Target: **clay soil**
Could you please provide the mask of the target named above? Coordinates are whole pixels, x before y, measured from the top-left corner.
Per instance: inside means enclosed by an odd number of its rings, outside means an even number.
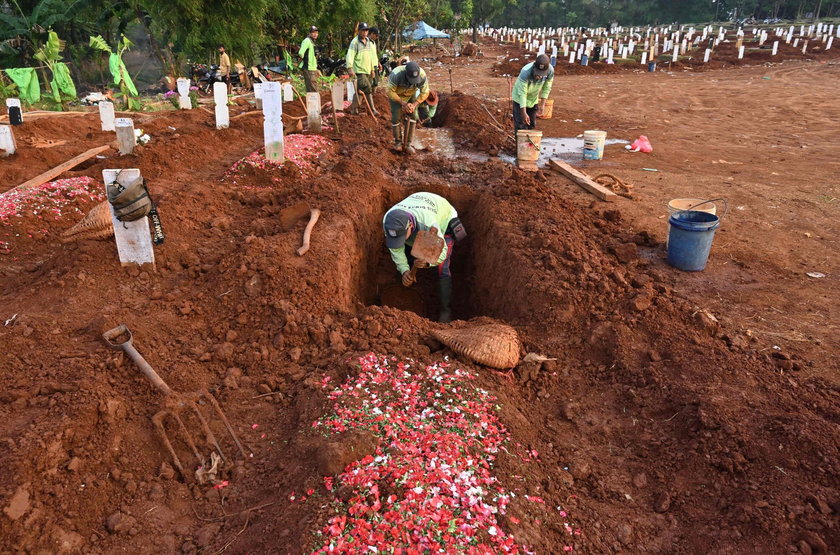
[[[563,76],[554,81],[555,118],[538,122],[546,136],[568,137],[596,127],[619,139],[647,134],[656,150],[648,156],[609,146],[604,161],[583,166],[584,171],[615,174],[633,185],[633,199],[603,204],[548,170],[527,174],[496,158],[398,156],[390,152],[389,123],[366,116],[340,117],[341,134],[327,130],[310,166],[250,166],[234,175],[229,168],[262,145],[261,117],[246,116],[217,132],[207,111],[167,112],[144,116],[141,125],[153,141],[127,158],[110,152],[65,176],[101,179],[102,168],[140,167],[159,206],[167,238],[156,250],[157,270],[120,269],[112,240],[59,243],[57,234],[77,223],[79,214],[48,222],[31,213],[2,223],[11,248],[0,260],[0,390],[0,550],[7,552],[164,553],[306,553],[319,547],[314,534],[326,525],[336,493],[324,488],[324,477],[375,448],[353,435],[329,443],[311,427],[332,406],[321,383],[355,376],[358,357],[371,352],[432,363],[445,358],[478,374],[479,385],[495,396],[512,441],[496,462],[495,475],[516,496],[500,525],[537,552],[613,552],[830,553],[840,544],[838,325],[838,133],[840,66],[820,59],[722,71]],[[430,336],[435,308],[433,276],[420,275],[421,304],[413,312],[379,303],[396,278],[381,242],[380,217],[389,206],[414,191],[433,191],[452,200],[470,234],[453,256],[455,318],[501,321],[517,328],[526,350],[557,359],[520,365],[508,377],[456,356]],[[175,391],[213,391],[244,443],[246,455],[222,475],[220,487],[198,486],[176,473],[151,421],[162,401],[129,359],[103,345],[101,333],[122,322],[132,328],[137,348]],[[665,202],[678,197],[727,198],[729,207],[706,270],[692,275],[670,268],[664,260]],[[475,118],[477,98],[487,102],[503,126],[508,84],[491,67],[507,49],[484,44],[485,58],[462,63],[439,122],[458,136],[494,133],[494,124]],[[66,146],[20,152],[2,163],[4,190],[85,149],[110,142],[93,113],[68,120],[48,118],[27,122],[18,135],[68,141]],[[284,227],[281,211],[303,200],[322,211],[308,255],[296,256],[304,221]],[[430,69],[432,83],[448,83],[447,66]],[[287,114],[302,114],[299,104],[285,104]],[[567,521],[582,533],[569,536]]]

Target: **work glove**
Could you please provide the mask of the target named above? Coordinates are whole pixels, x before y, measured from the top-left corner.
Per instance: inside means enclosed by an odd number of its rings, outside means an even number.
[[[402,286],[409,287],[416,282],[416,277],[409,271],[407,271],[402,274]]]

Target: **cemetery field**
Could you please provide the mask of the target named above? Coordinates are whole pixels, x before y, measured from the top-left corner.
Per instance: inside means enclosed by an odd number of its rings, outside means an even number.
[[[486,40],[481,56],[453,57],[431,46],[411,52],[442,98],[433,127],[417,131],[426,148],[411,157],[393,152],[388,119],[324,111],[320,134],[304,130],[306,111],[298,100],[282,103],[285,163],[265,159],[263,115],[246,96],[229,107],[229,127],[217,130],[212,105],[134,115],[134,123],[150,140],[120,157],[113,132],[102,131],[98,112],[33,118],[14,128],[18,152],[0,162],[0,365],[0,552],[252,553],[387,552],[406,547],[486,552],[830,553],[840,542],[838,468],[840,216],[840,63],[830,52],[801,59],[728,63],[701,72],[690,63],[646,69],[557,64],[552,118],[538,120],[544,156],[563,159],[593,177],[609,174],[625,185],[622,196],[604,203],[540,161],[536,173],[516,168],[508,76],[535,54]],[[452,254],[454,324],[436,323],[435,275],[419,273],[417,304],[384,301],[399,279],[382,243],[383,212],[408,195],[421,190],[441,194],[456,207],[469,236]],[[132,330],[136,348],[176,392],[211,391],[243,444],[240,451],[217,421],[211,422],[230,463],[178,469],[152,421],[165,402],[128,357],[104,345],[102,333],[122,323]],[[155,266],[121,268],[113,237],[72,236],[68,231],[104,200],[103,169],[140,169],[160,213],[167,240],[154,248]],[[668,201],[682,198],[713,199],[722,219],[704,272],[680,272],[666,263]],[[511,370],[486,367],[441,341],[440,329],[457,335],[484,325],[513,327],[521,343],[520,360]],[[654,152],[630,153],[622,143],[608,144],[601,161],[582,161],[579,135],[597,129],[622,142],[647,136]],[[79,154],[103,146],[111,147],[39,187],[11,190]],[[320,210],[309,253],[298,254],[310,208]],[[174,441],[183,461],[193,461],[188,442]],[[387,99],[380,88],[372,100],[387,115]]]

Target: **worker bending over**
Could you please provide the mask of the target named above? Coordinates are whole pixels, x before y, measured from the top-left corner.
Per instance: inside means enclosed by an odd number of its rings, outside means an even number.
[[[515,130],[528,129],[534,129],[536,117],[542,115],[545,101],[549,96],[553,85],[554,70],[551,66],[549,57],[544,54],[539,54],[535,61],[525,65],[522,69],[516,81],[512,91],[513,111]]]
[[[386,246],[398,271],[402,276],[402,284],[407,287],[413,284],[416,279],[410,272],[414,260],[410,255],[409,249],[414,243],[418,231],[436,228],[439,236],[444,239],[445,244],[437,263],[438,273],[438,288],[440,300],[439,321],[445,323],[451,322],[451,310],[452,282],[450,263],[454,245],[466,238],[466,232],[455,209],[444,197],[428,192],[420,192],[411,195],[387,211],[383,219]]]
[[[403,117],[408,118],[406,145],[406,151],[409,155],[414,153],[414,149],[411,143],[418,119],[418,106],[424,102],[429,94],[429,84],[425,73],[416,62],[409,62],[405,65],[396,67],[388,77],[387,93],[390,101],[391,110],[392,128],[396,150],[401,152],[403,143],[401,121]]]

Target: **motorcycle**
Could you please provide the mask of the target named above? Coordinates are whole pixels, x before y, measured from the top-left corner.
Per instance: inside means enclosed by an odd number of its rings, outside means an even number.
[[[198,87],[200,93],[206,95],[212,94],[213,85],[217,82],[226,82],[220,73],[218,65],[194,64],[191,67],[191,79],[192,85]],[[230,79],[232,87],[238,87],[242,86],[239,72],[235,71],[231,71]]]
[[[335,75],[340,76],[346,74],[347,72],[346,64],[344,59],[337,59],[335,60],[325,55],[320,55],[317,60],[318,68],[324,76],[330,76]]]

